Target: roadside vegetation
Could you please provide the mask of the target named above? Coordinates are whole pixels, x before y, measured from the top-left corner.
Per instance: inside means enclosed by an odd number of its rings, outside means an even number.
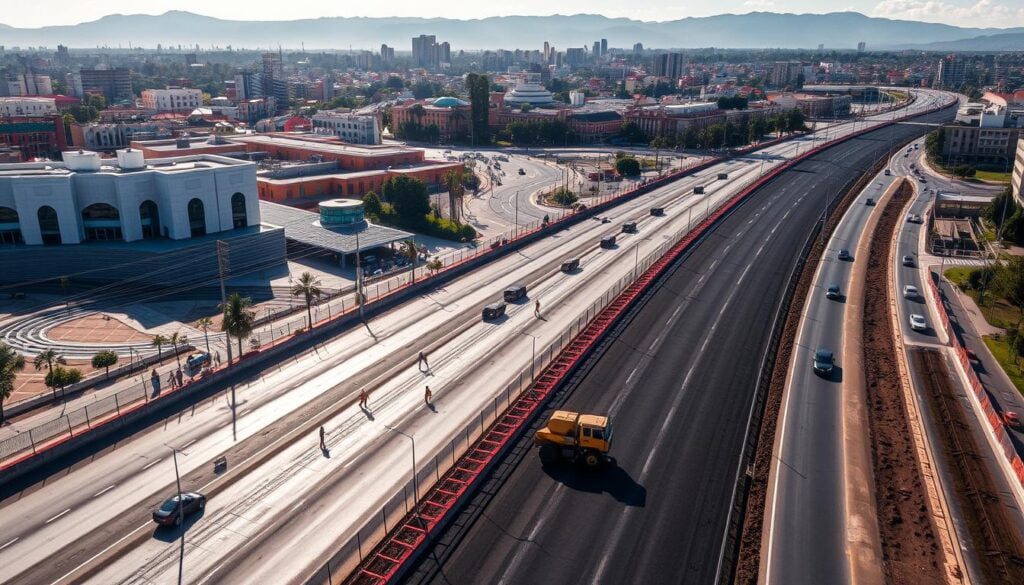
[[[381,197],[372,191],[363,197],[364,211],[367,217],[376,223],[409,229],[423,234],[455,241],[473,241],[477,236],[476,230],[470,225],[461,222],[456,218],[443,218],[438,207],[432,207],[425,184],[416,178],[403,176],[389,178],[383,185]],[[449,209],[456,209],[461,206],[461,195],[456,195],[449,203]],[[459,179],[452,177],[445,180],[459,185]]]
[[[996,334],[983,336],[984,341],[1020,393],[1024,394],[1024,370],[1020,359],[1024,356],[1024,257],[1010,256],[996,262],[990,267],[975,268],[957,267],[945,271],[945,277],[974,300],[988,324],[1002,331]]]

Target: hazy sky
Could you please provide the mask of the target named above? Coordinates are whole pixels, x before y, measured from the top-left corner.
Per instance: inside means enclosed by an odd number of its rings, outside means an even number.
[[[391,0],[386,2],[308,1],[295,4],[273,0],[150,0],[141,4],[75,0],[3,0],[4,9],[0,21],[13,26],[26,27],[76,23],[96,19],[113,11],[154,14],[174,9],[230,19],[269,20],[286,20],[324,16],[402,16],[468,18],[516,14],[532,15],[594,13],[608,16],[660,21],[722,13],[743,13],[761,11],[804,13],[808,12],[855,11],[873,16],[944,23],[972,27],[1005,27],[1024,26],[1024,0],[719,0],[715,2],[686,2],[670,0],[517,0],[511,3],[477,0],[444,0],[438,3],[419,0]],[[296,6],[309,10],[297,11]]]

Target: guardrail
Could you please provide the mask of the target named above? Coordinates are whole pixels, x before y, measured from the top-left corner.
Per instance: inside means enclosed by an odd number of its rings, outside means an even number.
[[[930,273],[928,290],[931,294],[932,300],[941,319],[944,330],[949,338],[958,359],[959,365],[966,375],[971,390],[981,406],[991,430],[1002,450],[1004,457],[1010,465],[1020,484],[1024,487],[1024,462],[1017,452],[1001,418],[992,403],[968,356],[966,349],[952,327],[941,293],[935,281],[942,276]]]
[[[430,536],[439,533],[452,518],[452,511],[468,499],[478,481],[521,433],[551,393],[589,352],[605,332],[625,311],[633,301],[694,243],[700,240],[711,227],[728,215],[752,193],[795,164],[832,146],[896,123],[892,121],[853,133],[838,140],[816,147],[768,172],[718,208],[700,224],[680,239],[637,280],[616,297],[594,321],[564,348],[529,391],[509,407],[472,445],[466,443],[466,451],[458,460],[453,452],[449,471],[443,476],[435,470],[435,485],[422,500],[408,502],[408,484],[401,491],[405,516],[398,516],[398,509],[392,510],[391,531],[386,531],[381,542],[375,545],[365,539],[366,535],[361,528],[355,536],[340,544],[339,549],[306,581],[310,585],[329,584],[348,574],[347,582],[358,585],[387,583],[399,579],[423,549]],[[946,109],[946,105],[912,115],[918,117]],[[382,511],[382,520],[373,533],[379,535],[386,514]]]

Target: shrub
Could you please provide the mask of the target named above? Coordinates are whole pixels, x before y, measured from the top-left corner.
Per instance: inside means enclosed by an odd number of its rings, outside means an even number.
[[[567,188],[559,187],[552,194],[549,198],[553,203],[564,206],[570,206],[578,200],[577,195]]]

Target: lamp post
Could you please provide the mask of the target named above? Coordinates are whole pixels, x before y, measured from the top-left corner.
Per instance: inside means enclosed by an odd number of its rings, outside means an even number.
[[[535,366],[536,354],[536,344],[537,338],[532,334],[523,331],[522,334],[528,336],[532,339],[532,349],[531,372],[531,382],[535,380],[535,372],[536,364]]]
[[[418,519],[419,518],[418,505],[419,498],[418,491],[418,483],[416,469],[415,440],[413,436],[408,434],[401,430],[388,425],[384,425],[386,429],[406,437],[411,441],[412,463],[412,474],[413,478],[414,494],[416,505],[414,505],[414,513]]]
[[[183,566],[185,547],[185,531],[183,528],[184,515],[182,499],[182,493],[180,481],[180,475],[177,460],[178,449],[172,446],[165,444],[172,452],[176,481],[178,517],[177,525],[181,530],[178,575],[178,585],[181,585],[183,581]]]

